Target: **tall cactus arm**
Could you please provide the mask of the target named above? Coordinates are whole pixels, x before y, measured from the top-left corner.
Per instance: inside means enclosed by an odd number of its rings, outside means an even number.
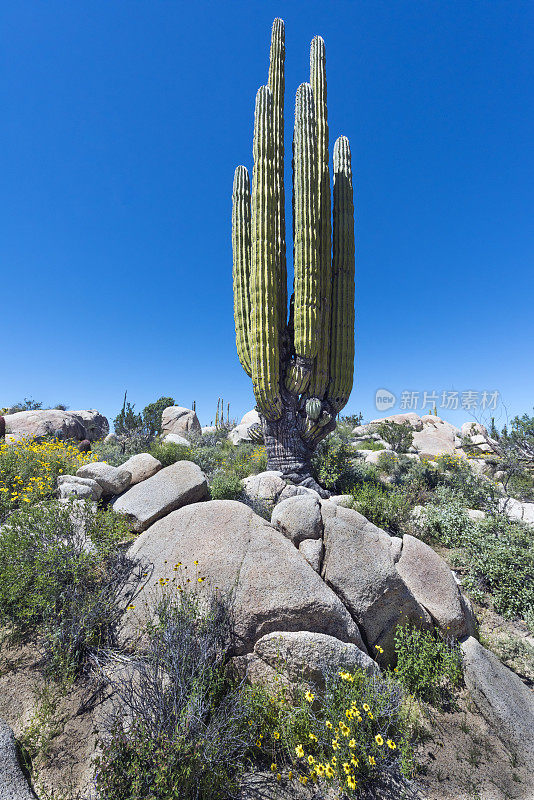
[[[274,172],[274,179],[273,184],[275,209],[274,224],[274,236],[277,272],[276,279],[279,288],[280,298],[279,308],[280,314],[280,333],[284,333],[287,321],[287,279],[285,225],[284,157],[284,102],[285,80],[285,27],[282,19],[276,18],[273,23],[271,41],[268,86],[271,91],[273,100]]]
[[[280,313],[279,309],[280,295],[276,280],[276,263],[274,242],[273,143],[273,127],[272,94],[267,86],[261,86],[256,97],[253,147],[254,163],[252,187],[252,224],[251,236],[252,250],[250,290],[252,327],[251,331],[252,373],[253,388],[259,411],[269,420],[276,420],[281,416],[282,408],[279,385],[279,325]]]
[[[333,270],[330,381],[328,391],[328,398],[335,411],[339,412],[347,403],[352,388],[354,364],[354,305],[355,285],[354,211],[350,147],[348,140],[344,135],[335,141],[333,158],[334,172],[333,206]]]
[[[317,246],[320,282],[319,292],[320,302],[320,319],[317,357],[313,368],[307,393],[311,397],[323,399],[328,385],[329,377],[330,338],[332,291],[331,242],[331,205],[329,159],[329,136],[327,116],[326,56],[324,40],[319,36],[315,36],[311,43],[310,52],[310,81],[314,97],[317,131],[317,206],[318,210],[317,231],[318,242]]]
[[[244,166],[239,166],[235,169],[232,200],[232,227],[234,316],[237,352],[240,362],[248,376],[252,376],[250,334],[251,315],[250,292],[251,229],[251,203],[249,173]]]
[[[304,83],[299,86],[296,96],[293,154],[294,253],[294,347],[297,361],[289,368],[286,383],[288,389],[294,393],[302,393],[306,388],[318,345],[318,331],[320,322],[319,273],[316,227],[317,221],[317,135],[313,95],[311,84]]]

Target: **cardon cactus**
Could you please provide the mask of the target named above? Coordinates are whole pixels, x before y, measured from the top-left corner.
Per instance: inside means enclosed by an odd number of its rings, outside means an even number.
[[[317,487],[310,475],[310,457],[318,442],[335,428],[337,414],[346,405],[352,388],[354,356],[354,214],[350,148],[347,137],[338,137],[333,150],[333,204],[330,191],[329,148],[325,46],[322,37],[312,39],[310,54],[310,82],[299,85],[296,95],[293,146],[293,242],[294,284],[288,314],[284,174],[284,92],[285,36],[283,20],[277,19],[273,23],[268,84],[259,88],[255,105],[252,183],[246,168],[238,165],[234,175],[232,221],[234,307],[237,351],[242,366],[252,380],[270,469],[280,470],[292,482]]]

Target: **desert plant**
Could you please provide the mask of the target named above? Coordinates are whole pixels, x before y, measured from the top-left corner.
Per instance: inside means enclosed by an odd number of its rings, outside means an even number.
[[[238,166],[234,176],[232,221],[234,306],[237,350],[241,364],[252,381],[262,426],[251,426],[251,434],[265,442],[269,469],[280,470],[290,480],[319,488],[311,476],[310,457],[317,444],[336,426],[336,415],[346,405],[352,388],[354,351],[354,234],[351,159],[348,138],[340,136],[334,146],[333,224],[331,212],[326,95],[325,48],[321,36],[311,42],[310,81],[297,89],[293,152],[294,266],[295,280],[288,321],[286,281],[284,173],[284,89],[285,33],[282,19],[273,22],[268,85],[260,87],[256,97],[253,152],[254,164],[251,190],[248,172],[244,166]],[[333,259],[331,255],[331,232],[333,236]]]
[[[115,544],[129,535],[125,522],[111,511],[94,512],[90,503],[74,500],[67,504],[53,501],[17,511],[10,516],[0,535],[0,624],[7,627],[12,635],[22,637],[38,634],[44,650],[46,668],[51,672],[66,679],[71,679],[82,669],[89,652],[113,643],[116,627],[125,607],[118,599],[126,585],[136,586],[136,565]]]
[[[374,524],[393,533],[401,533],[404,526],[409,518],[411,507],[409,499],[404,491],[388,488],[371,481],[368,481],[352,489],[353,507]]]
[[[327,670],[324,688],[301,684],[289,699],[285,690],[277,683],[271,688],[267,697],[261,689],[256,688],[252,691],[258,696],[257,716],[263,719],[262,736],[258,741],[258,753],[262,752],[271,762],[271,770],[290,787],[292,781],[308,784],[322,783],[321,797],[328,786],[342,797],[361,796],[360,791],[365,785],[378,781],[385,776],[401,778],[401,771],[409,775],[413,761],[401,712],[405,691],[397,681],[390,676],[369,676],[361,671]]]
[[[171,442],[154,441],[149,447],[148,452],[155,458],[160,461],[163,467],[165,467],[182,460],[193,460],[191,457],[191,448],[185,445]]]
[[[380,437],[392,447],[393,451],[400,453],[406,453],[412,445],[413,441],[413,430],[408,421],[401,424],[386,420],[376,426],[376,431]]]
[[[93,453],[80,453],[76,445],[49,439],[38,442],[31,439],[24,439],[17,442],[0,444],[0,525],[11,511],[52,497],[56,490],[57,476],[63,474],[75,474],[78,468],[87,463],[97,459]]]
[[[156,401],[149,404],[144,408],[141,415],[143,424],[145,427],[148,435],[153,437],[162,433],[162,413],[164,409],[175,404],[174,398],[170,397],[161,397]]]
[[[452,637],[446,638],[435,630],[425,631],[408,624],[404,626],[398,626],[395,635],[395,649],[397,660],[395,675],[411,694],[437,707],[442,707],[451,700],[454,691],[461,683],[463,674],[461,652],[458,645]]]
[[[187,590],[176,595],[163,594],[157,609],[157,624],[149,626],[147,647],[142,656],[131,660],[126,673],[113,683],[116,701],[115,711],[108,720],[108,730],[103,742],[102,753],[96,761],[96,783],[103,800],[173,800],[221,800],[235,794],[247,757],[257,736],[257,728],[244,686],[230,680],[226,666],[227,652],[232,640],[232,624],[227,602],[219,595],[208,593],[202,600],[198,592]]]
[[[210,481],[210,495],[213,500],[219,499],[238,500],[243,491],[243,487],[240,477],[234,472],[228,472],[221,470],[217,470]]]

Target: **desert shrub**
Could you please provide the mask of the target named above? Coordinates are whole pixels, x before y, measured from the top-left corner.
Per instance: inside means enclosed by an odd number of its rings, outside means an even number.
[[[433,502],[425,506],[423,524],[424,529],[432,538],[449,547],[461,547],[464,543],[464,537],[473,527],[473,523],[467,515],[461,500],[444,487],[439,487],[433,497]]]
[[[409,692],[420,699],[437,707],[442,707],[451,700],[454,690],[460,686],[463,674],[461,652],[456,640],[445,638],[437,630],[429,631],[421,630],[411,625],[397,626],[395,637],[395,649],[397,657],[396,676]]]
[[[204,445],[203,440],[192,448],[190,459],[196,462],[209,478],[218,470],[235,473],[238,477],[243,478],[266,470],[267,459],[265,449],[262,445],[250,442],[242,442],[235,447],[226,438],[214,445]]]
[[[148,447],[148,452],[155,458],[160,461],[164,468],[179,461],[186,460],[193,461],[191,448],[185,445],[169,442],[164,442],[157,440]]]
[[[379,436],[386,442],[391,445],[392,449],[396,452],[403,453],[407,452],[413,443],[413,429],[407,421],[401,424],[387,420],[376,425],[375,429]]]
[[[354,449],[362,450],[377,451],[384,449],[383,445],[376,441],[372,440],[367,440],[362,442],[358,442]]]
[[[217,470],[214,474],[210,482],[210,492],[212,500],[220,499],[233,500],[237,500],[243,492],[242,482],[238,475],[234,472],[229,472],[222,470]]]
[[[462,538],[462,544],[466,551],[466,562],[468,570],[468,576],[465,582],[475,599],[482,599],[482,592],[490,593],[495,611],[508,618],[519,617],[525,618],[534,612],[534,540],[529,526],[510,520],[503,515],[498,515],[469,526]]]
[[[456,560],[466,574],[464,581],[474,599],[482,602],[489,594],[496,611],[510,618],[517,616],[527,619],[534,609],[534,541],[529,526],[510,520],[503,514],[492,515],[478,522],[474,522],[466,515],[460,499],[442,487],[435,492],[437,503],[426,505],[422,527],[425,534],[447,546],[457,548]]]
[[[402,771],[407,775],[411,772],[413,761],[401,712],[404,690],[392,677],[371,677],[361,671],[347,672],[340,670],[326,674],[324,689],[301,687],[290,700],[283,689],[279,689],[266,698],[263,690],[256,688],[250,691],[256,695],[257,718],[263,719],[262,736],[257,742],[258,750],[280,779],[288,782],[295,781],[305,784],[323,781],[347,796],[359,796],[360,787],[389,775],[398,777]]]
[[[377,466],[379,470],[390,477],[392,485],[403,487],[415,501],[418,495],[431,492],[439,485],[440,480],[438,470],[434,467],[430,466],[429,462],[410,458],[406,455],[387,452],[380,455]]]
[[[70,679],[81,669],[88,654],[96,648],[113,643],[115,629],[122,612],[118,597],[135,565],[116,546],[117,541],[124,539],[128,534],[124,521],[110,510],[95,512],[87,502],[73,500],[69,503],[52,501],[14,512],[0,533],[0,624],[6,626],[14,636],[38,635],[43,645],[47,669]]]
[[[247,757],[259,733],[244,685],[231,681],[226,668],[227,651],[232,637],[232,624],[227,604],[217,595],[204,595],[204,601],[196,591],[183,591],[176,596],[163,595],[157,609],[157,624],[150,626],[148,647],[142,657],[130,662],[128,672],[130,679],[121,676],[114,686],[117,699],[116,711],[108,721],[108,731],[103,741],[103,750],[96,763],[96,783],[103,800],[179,800],[216,800],[234,796]]]
[[[315,479],[326,489],[339,493],[344,493],[350,489],[354,483],[354,450],[341,435],[340,431],[336,430],[319,444],[312,458],[312,471]]]
[[[438,468],[438,477],[440,485],[448,487],[452,493],[462,500],[465,507],[484,510],[492,506],[496,495],[495,487],[490,481],[474,473],[467,460],[458,456],[443,455],[436,457],[435,462]]]
[[[81,465],[97,459],[93,453],[80,453],[75,445],[51,439],[38,442],[29,438],[18,442],[0,444],[0,523],[15,509],[49,498],[55,493],[58,474],[74,474]]]
[[[352,495],[354,500],[353,507],[369,520],[379,527],[384,528],[391,532],[396,533],[400,531],[409,518],[411,507],[409,500],[403,492],[386,488],[382,485],[367,481],[360,486],[353,488]]]

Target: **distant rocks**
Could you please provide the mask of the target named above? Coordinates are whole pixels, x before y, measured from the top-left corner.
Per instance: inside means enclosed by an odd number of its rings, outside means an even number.
[[[105,437],[109,432],[109,424],[107,419],[96,410],[68,411],[52,409],[46,410],[21,411],[4,416],[5,436],[12,441],[16,441],[26,438],[35,439],[47,436],[59,436],[63,439],[81,441],[86,439],[92,442]]]
[[[184,407],[174,406],[170,406],[163,410],[162,415],[162,435],[169,434],[177,434],[187,438],[188,434],[201,434],[201,426],[195,411]]]

